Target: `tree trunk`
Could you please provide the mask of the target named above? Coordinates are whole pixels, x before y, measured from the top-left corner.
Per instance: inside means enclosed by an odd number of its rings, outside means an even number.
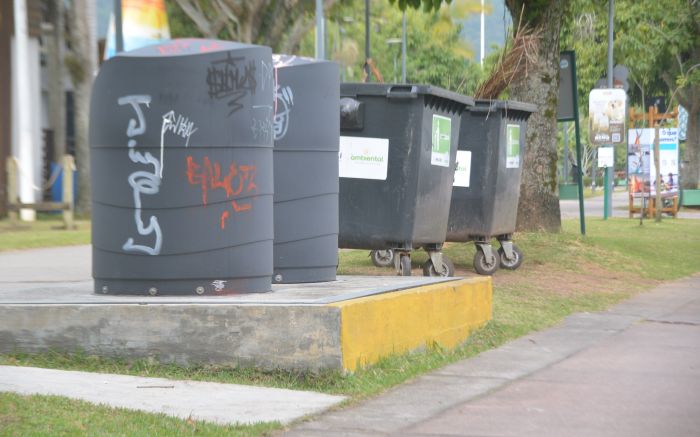
[[[688,121],[685,150],[683,158],[683,166],[681,172],[681,182],[682,188],[689,189],[693,189],[700,188],[700,97],[695,92],[695,98],[691,103],[690,107],[686,108],[688,111]]]
[[[557,121],[556,117],[558,97],[560,37],[560,29],[565,11],[564,0],[553,0],[546,6],[529,6],[543,8],[537,16],[537,23],[541,31],[541,39],[537,56],[538,60],[528,73],[515,79],[509,87],[511,99],[537,104],[538,111],[529,118],[527,131],[518,209],[517,226],[518,230],[543,230],[553,232],[560,232],[561,220],[557,187]],[[515,18],[520,15],[520,11],[510,10]],[[526,11],[525,16],[533,16],[531,12]]]
[[[89,214],[91,210],[91,197],[90,164],[88,133],[90,96],[97,53],[93,53],[92,37],[92,25],[95,19],[90,12],[95,12],[91,5],[91,0],[74,0],[70,14],[72,55],[69,68],[74,86],[76,168],[78,173],[78,193],[76,201],[76,211],[81,214]]]
[[[11,78],[12,66],[10,61],[11,57],[11,43],[14,13],[12,1],[2,1],[0,4],[0,57],[3,61],[0,64],[0,218],[4,217],[7,212],[7,189],[8,185],[6,169],[6,159],[11,155],[12,133],[11,131],[12,127],[12,87]]]
[[[66,103],[64,82],[65,78],[63,62],[64,58],[64,0],[52,0],[51,5],[53,27],[47,37],[47,41],[49,46],[47,64],[49,75],[48,83],[49,111],[50,126],[54,134],[54,144],[53,157],[54,161],[60,164],[63,156],[66,152]]]

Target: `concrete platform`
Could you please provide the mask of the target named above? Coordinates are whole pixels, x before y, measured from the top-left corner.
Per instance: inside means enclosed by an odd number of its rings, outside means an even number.
[[[490,278],[367,277],[345,276],[333,282],[295,285],[274,285],[271,293],[225,296],[158,297],[97,295],[93,293],[89,270],[90,246],[0,253],[0,352],[84,351],[91,354],[122,357],[151,357],[165,362],[221,364],[304,370],[336,369],[350,371],[388,355],[416,349],[435,342],[449,348],[465,341],[471,330],[484,324],[492,317],[492,287]]]

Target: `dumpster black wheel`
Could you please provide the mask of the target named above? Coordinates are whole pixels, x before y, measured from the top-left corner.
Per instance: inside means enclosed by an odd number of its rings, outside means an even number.
[[[409,255],[399,255],[400,257],[399,269],[397,273],[398,273],[399,276],[411,276],[411,259]]]
[[[500,267],[505,269],[514,270],[520,267],[523,261],[523,254],[521,250],[514,244],[512,246],[514,258],[510,260],[507,258],[504,250],[502,247],[498,249],[500,260]]]
[[[475,255],[473,264],[476,272],[482,275],[491,275],[496,272],[499,266],[499,261],[497,257],[492,252],[490,260],[487,260],[485,255],[482,250],[477,250]]]
[[[372,250],[370,253],[370,257],[372,262],[374,266],[379,267],[391,267],[394,263],[394,251],[391,249],[387,249],[385,250]]]
[[[442,257],[442,266],[438,269],[435,268],[431,259],[428,259],[422,266],[424,276],[437,277],[450,277],[454,276],[455,268],[453,263],[447,256],[443,254]]]

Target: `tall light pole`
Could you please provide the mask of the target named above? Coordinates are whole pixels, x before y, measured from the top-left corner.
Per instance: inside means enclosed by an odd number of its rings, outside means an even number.
[[[122,0],[114,0],[115,29],[115,49],[116,53],[124,52],[123,24],[122,15]]]
[[[402,71],[401,82],[406,84],[406,69],[407,47],[407,42],[406,19],[406,12],[404,9],[402,17]]]
[[[484,4],[484,0],[481,0],[480,28],[480,63],[482,68],[483,68],[485,53],[485,15],[484,10],[485,6]]]
[[[398,83],[397,70],[398,70],[397,65],[397,61],[398,53],[396,52],[395,51],[393,59],[394,75],[393,80],[394,78],[394,83]],[[400,38],[390,38],[386,40],[386,42],[390,47],[394,45],[402,44],[403,40]]]
[[[365,0],[365,66],[364,66],[367,79],[368,83],[370,80],[370,67],[368,63],[370,56],[370,0]]]
[[[608,44],[607,87],[612,90],[613,87],[613,55],[614,11],[614,0],[609,0],[608,34]],[[604,188],[604,220],[612,216],[612,198],[613,167],[605,167]]]
[[[325,36],[324,21],[322,0],[316,0],[316,44],[315,57],[318,59],[325,59],[325,49],[324,44]]]

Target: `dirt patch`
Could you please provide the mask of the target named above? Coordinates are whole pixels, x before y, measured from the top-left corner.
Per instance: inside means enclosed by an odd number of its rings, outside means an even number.
[[[578,266],[576,271],[563,269],[546,264],[524,264],[516,271],[497,271],[493,277],[494,288],[502,288],[516,289],[520,286],[524,289],[535,289],[543,293],[565,296],[575,296],[590,293],[606,293],[629,292],[656,286],[661,282],[644,278],[630,272],[622,272],[609,270],[595,263],[582,261]],[[457,276],[477,276],[472,270],[457,269]]]

